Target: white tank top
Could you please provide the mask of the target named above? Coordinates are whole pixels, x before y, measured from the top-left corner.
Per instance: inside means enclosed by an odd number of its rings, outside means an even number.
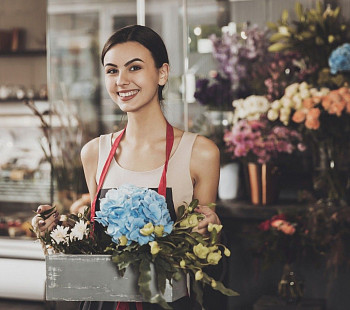
[[[169,160],[167,175],[167,201],[172,198],[173,205],[176,211],[178,207],[186,202],[187,204],[191,202],[193,197],[193,185],[190,173],[190,161],[194,142],[198,134],[187,132],[184,133],[175,151]],[[114,158],[113,158],[103,184],[100,197],[104,197],[105,191],[111,188],[117,188],[123,184],[132,184],[136,186],[151,188],[157,189],[162,175],[164,164],[156,169],[141,172],[128,170],[121,167]],[[96,183],[98,184],[102,170],[112,146],[112,133],[105,135],[101,135],[99,139],[99,157],[96,178]]]

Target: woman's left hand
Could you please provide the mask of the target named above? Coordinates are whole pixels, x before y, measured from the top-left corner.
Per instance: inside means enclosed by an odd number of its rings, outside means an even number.
[[[197,228],[193,230],[196,231],[202,234],[207,234],[208,232],[208,227],[209,223],[221,225],[221,222],[218,216],[215,211],[213,211],[210,207],[206,206],[198,205],[195,211],[204,215],[205,217],[203,220],[199,222],[198,226]]]

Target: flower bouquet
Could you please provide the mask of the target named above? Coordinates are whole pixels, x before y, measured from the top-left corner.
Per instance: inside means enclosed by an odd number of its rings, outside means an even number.
[[[226,132],[224,139],[226,143],[228,151],[232,154],[233,158],[241,158],[249,162],[264,164],[278,158],[281,154],[290,154],[297,150],[303,151],[304,148],[301,135],[296,130],[290,129],[284,126],[272,126],[269,121],[263,118],[259,120],[251,120],[243,119],[234,124],[231,131]]]
[[[198,302],[202,303],[202,285],[208,285],[224,294],[231,296],[238,295],[234,291],[228,288],[205,273],[204,268],[208,266],[218,264],[223,254],[229,256],[230,252],[225,246],[219,243],[219,235],[222,225],[210,224],[208,228],[209,236],[204,236],[192,230],[197,226],[203,215],[195,211],[198,201],[194,200],[187,206],[180,206],[178,210],[178,218],[175,223],[171,219],[163,196],[152,190],[131,185],[124,185],[116,189],[112,189],[108,191],[105,197],[100,200],[100,211],[96,212],[95,220],[101,224],[102,231],[93,233],[91,224],[86,215],[68,216],[67,226],[58,225],[53,231],[39,238],[46,247],[52,251],[60,253],[105,254],[111,255],[111,259],[122,277],[130,266],[137,271],[137,287],[145,302],[159,303],[163,308],[170,309],[163,296],[167,282],[179,280],[183,274],[188,274],[193,280],[193,288],[197,295]],[[152,295],[150,284],[156,280],[151,277],[151,265],[155,269],[158,294]],[[43,216],[49,216],[49,212]]]

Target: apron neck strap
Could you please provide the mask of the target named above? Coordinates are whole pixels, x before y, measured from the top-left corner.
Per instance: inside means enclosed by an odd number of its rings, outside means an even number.
[[[99,182],[94,199],[91,205],[91,221],[93,224],[93,231],[94,229],[94,220],[96,208],[96,202],[106,176],[110,165],[115,155],[116,151],[123,136],[126,130],[126,126],[116,139],[113,144],[107,159],[105,163],[100,177]],[[174,140],[174,135],[173,128],[167,121],[166,140],[166,158],[162,174],[158,188],[158,193],[166,198],[166,175],[171,152],[173,146]]]

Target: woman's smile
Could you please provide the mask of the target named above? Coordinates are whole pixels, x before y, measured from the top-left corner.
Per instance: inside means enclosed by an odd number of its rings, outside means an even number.
[[[121,91],[117,92],[118,95],[122,101],[126,101],[130,100],[136,96],[138,94],[139,90],[124,90],[126,91]]]

